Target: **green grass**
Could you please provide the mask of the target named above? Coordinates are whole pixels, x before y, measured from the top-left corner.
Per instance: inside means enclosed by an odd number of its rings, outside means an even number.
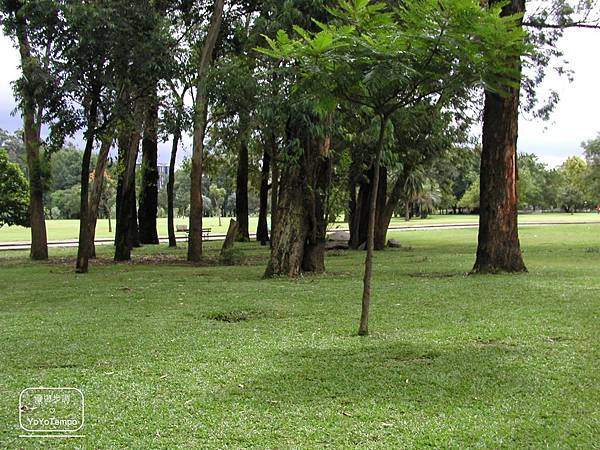
[[[407,223],[403,218],[397,217],[392,219],[391,226],[403,226],[449,224],[478,223],[478,216],[472,215],[433,215],[425,219],[413,219]],[[522,214],[520,218],[522,223],[532,222],[567,222],[600,221],[600,216],[596,213],[579,213],[575,214],[553,213]],[[49,240],[74,240],[78,239],[79,222],[75,220],[47,220],[47,232]],[[5,227],[0,227],[0,242],[30,241],[30,230],[26,228],[17,226]],[[214,217],[204,219],[203,227],[211,227],[214,234],[226,234],[229,223],[229,218],[222,218],[219,226],[219,219]],[[96,237],[101,238],[111,238],[115,235],[109,231],[107,219],[98,220]],[[158,232],[161,237],[167,237],[167,219],[158,219]],[[250,216],[249,226],[252,233],[256,230],[258,219]],[[181,225],[188,225],[188,218],[177,218],[175,223]],[[331,229],[348,227],[346,223],[341,222],[330,226]]]
[[[395,234],[408,248],[376,254],[370,337],[357,337],[363,252],[333,253],[327,259],[327,274],[296,279],[261,280],[267,251],[252,243],[241,246],[254,264],[232,267],[194,267],[171,260],[185,255],[185,249],[147,248],[136,251],[136,263],[115,265],[106,259],[92,265],[90,274],[77,277],[72,270],[73,249],[50,249],[54,260],[45,264],[27,262],[22,253],[5,252],[0,261],[0,448],[418,448],[595,448],[600,440],[600,226],[527,227],[520,231],[529,273],[520,275],[465,276],[474,260],[476,229],[406,232]],[[86,398],[85,438],[69,440],[26,440],[19,437],[17,406],[20,390],[33,386],[71,386],[81,388]],[[161,265],[146,264],[144,257],[170,261]],[[112,249],[102,247],[99,256],[109,258]],[[215,254],[218,244],[209,244],[209,255]]]

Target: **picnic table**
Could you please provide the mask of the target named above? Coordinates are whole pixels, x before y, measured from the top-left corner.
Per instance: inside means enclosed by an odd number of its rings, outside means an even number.
[[[176,232],[181,233],[185,233],[186,235],[186,239],[189,240],[189,229],[188,225],[177,225],[176,228]],[[212,230],[212,228],[202,228],[202,235],[203,239],[207,239],[209,236]]]

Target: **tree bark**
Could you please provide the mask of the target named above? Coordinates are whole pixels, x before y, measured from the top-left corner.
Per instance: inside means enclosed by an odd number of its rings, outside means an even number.
[[[86,143],[82,159],[81,174],[80,183],[81,187],[80,194],[80,210],[79,212],[80,220],[78,250],[76,264],[76,273],[87,273],[90,251],[90,241],[89,190],[90,166],[92,153],[96,135],[99,89],[95,89],[93,93],[88,114],[88,119],[86,137]]]
[[[200,262],[202,255],[202,229],[203,209],[202,186],[202,172],[203,144],[206,127],[206,119],[208,99],[207,94],[207,86],[208,70],[212,62],[214,49],[221,25],[224,5],[224,0],[215,0],[214,6],[208,31],[203,45],[198,68],[197,88],[195,106],[193,140],[193,149],[191,169],[191,186],[188,253],[187,260],[193,262]]]
[[[270,157],[269,152],[265,149],[263,156],[263,160],[261,172],[260,200],[258,224],[257,228],[256,239],[264,246],[269,239],[269,235],[267,219],[268,211],[268,197],[269,191]]]
[[[236,216],[239,232],[238,241],[246,242],[249,241],[249,227],[248,218],[249,214],[248,199],[248,145],[249,123],[249,116],[245,113],[241,113],[239,127],[239,145],[236,184]]]
[[[473,269],[473,273],[520,272],[526,271],[520,248],[518,232],[517,160],[518,117],[519,113],[519,88],[509,88],[506,97],[487,91],[485,95],[480,181],[480,215],[478,244],[476,261]],[[524,12],[525,0],[513,0],[502,9],[502,17]],[[520,69],[521,65],[519,57],[509,62]]]
[[[372,192],[375,194],[370,196],[368,229],[367,244],[367,252],[365,260],[365,267],[363,281],[363,290],[361,315],[358,333],[361,336],[365,336],[369,333],[368,329],[369,313],[371,297],[371,283],[373,266],[374,246],[374,237],[376,214],[377,200],[379,189],[379,180],[380,164],[382,155],[385,132],[385,128],[387,124],[387,117],[382,116],[381,120],[379,137],[376,149],[376,154],[373,168],[372,187]]]
[[[125,148],[121,149],[119,157],[120,174],[120,178],[119,200],[117,210],[117,221],[115,237],[115,261],[126,261],[131,259],[131,249],[136,246],[137,226],[137,222],[135,202],[136,198],[135,191],[135,175],[136,163],[141,137],[141,106],[136,105],[137,112],[134,115],[134,123],[126,139],[122,141],[125,145]]]
[[[266,277],[281,275],[296,277],[302,272],[324,272],[324,259],[326,222],[325,217],[325,199],[329,184],[329,159],[330,137],[312,139],[308,134],[305,127],[289,122],[288,127],[288,141],[293,142],[301,142],[300,161],[283,166],[277,203],[276,220],[272,229],[270,258],[265,273]]]
[[[181,113],[178,112],[170,157],[168,183],[167,181],[168,223],[168,227],[169,247],[176,247],[177,245],[174,222],[174,193],[175,171],[176,159],[179,143],[181,136]]]
[[[274,136],[272,136],[271,145],[271,221],[271,233],[270,246],[272,247],[273,240],[275,239],[275,233],[278,215],[277,211],[279,202],[280,171],[278,160],[278,150],[276,141]]]
[[[35,98],[35,88],[27,82],[35,79],[35,72],[38,68],[37,60],[33,60],[25,16],[19,11],[23,4],[22,2],[9,2],[8,6],[16,24],[16,35],[18,43],[24,82],[21,92],[22,96],[21,107],[24,124],[24,141],[26,152],[29,181],[29,215],[31,231],[30,259],[35,260],[48,260],[47,234],[46,229],[43,197],[44,193],[43,166],[40,153],[41,141],[40,135],[41,129],[41,112]]]
[[[90,229],[89,234],[89,258],[96,258],[95,245],[95,236],[98,213],[104,182],[106,166],[108,159],[108,155],[113,142],[113,138],[112,134],[107,134],[101,138],[101,147],[98,156],[94,173],[94,177],[91,190],[89,204],[89,225]],[[108,212],[109,226],[109,232],[111,232],[110,211]]]
[[[158,183],[159,179],[158,168],[158,99],[156,93],[156,89],[149,97],[149,99],[144,126],[142,145],[141,186],[139,197],[139,208],[138,212],[139,232],[139,239],[141,244],[151,244],[155,245],[159,244],[157,228],[158,190]]]
[[[230,219],[230,224],[224,241],[220,252],[221,256],[224,256],[227,250],[233,248],[234,243],[237,239],[239,235],[239,224],[235,219]]]

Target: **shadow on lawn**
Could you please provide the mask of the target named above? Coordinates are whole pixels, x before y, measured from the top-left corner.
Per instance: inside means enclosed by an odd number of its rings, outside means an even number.
[[[372,345],[362,345],[352,350],[335,348],[319,349],[305,348],[287,351],[273,356],[274,369],[245,382],[246,390],[230,392],[255,401],[276,402],[289,407],[333,403],[342,404],[359,409],[366,403],[376,404],[378,408],[388,408],[404,410],[430,410],[435,412],[460,407],[479,407],[519,396],[525,385],[532,389],[536,383],[535,375],[525,373],[523,360],[528,358],[523,347],[508,345],[500,341],[491,341],[482,346],[477,340],[460,348],[435,348],[408,344]]]

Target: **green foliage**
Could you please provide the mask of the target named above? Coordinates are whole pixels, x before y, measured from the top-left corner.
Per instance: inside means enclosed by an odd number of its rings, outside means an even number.
[[[387,115],[401,107],[413,104],[424,98],[451,94],[482,81],[486,88],[500,92],[519,81],[519,72],[505,63],[509,55],[520,55],[525,52],[524,35],[516,25],[518,17],[500,18],[498,8],[482,9],[478,2],[469,0],[430,0],[410,2],[392,10],[384,4],[361,0],[352,2],[340,1],[338,7],[328,11],[336,19],[326,24],[316,21],[319,31],[313,32],[297,27],[293,28],[300,38],[291,38],[281,29],[273,39],[265,35],[269,47],[257,49],[266,55],[293,63],[299,63],[302,74],[312,88],[319,86],[318,97],[323,108],[335,107],[337,97],[368,106],[378,114]]]
[[[464,193],[458,204],[459,207],[472,209],[479,208],[480,198],[480,181],[478,177]]]
[[[29,226],[29,220],[28,209],[29,201],[29,188],[27,180],[18,165],[10,161],[6,150],[0,147],[0,227],[7,225],[14,225]]]
[[[589,187],[587,180],[589,176],[589,168],[585,160],[579,157],[570,157],[564,162],[559,171],[562,179],[561,189],[559,192],[559,199],[563,208],[568,212],[572,212],[592,206],[594,202],[590,194]]]
[[[60,218],[71,219],[75,219],[79,218],[80,202],[80,184],[76,184],[66,189],[54,191],[50,195],[50,204],[52,208],[57,208],[60,212]]]

